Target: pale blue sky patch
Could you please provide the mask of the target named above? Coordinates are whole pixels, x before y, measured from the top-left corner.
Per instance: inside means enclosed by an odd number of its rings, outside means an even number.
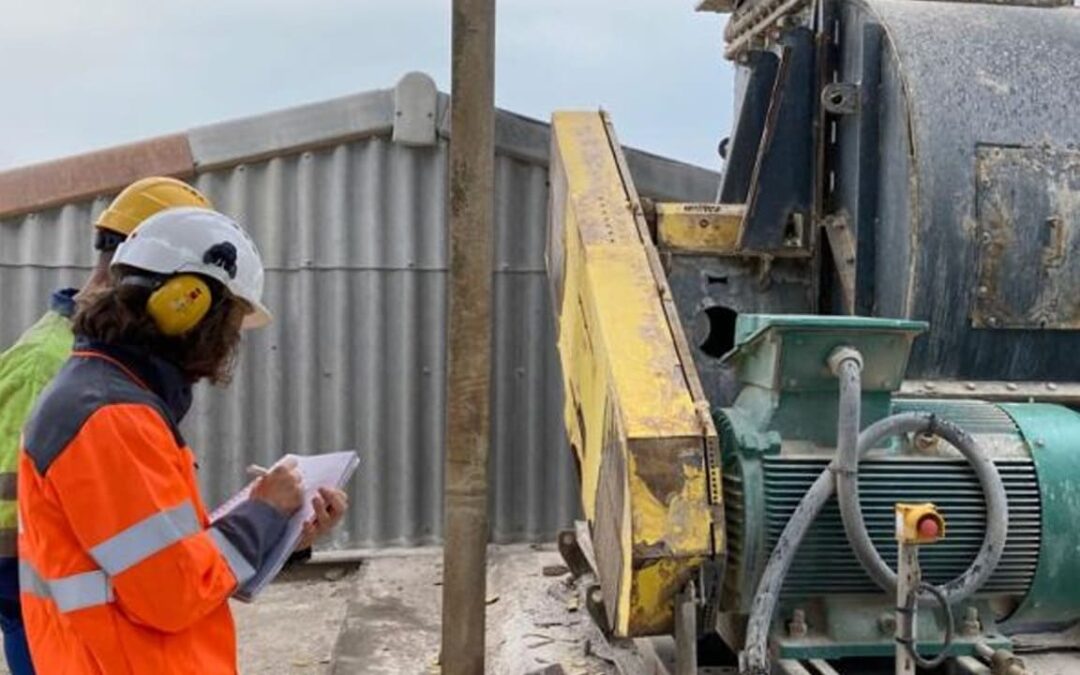
[[[444,92],[449,89],[450,0],[304,0],[230,0],[159,3],[142,0],[40,0],[7,7],[0,28],[0,89],[5,95],[0,110],[0,168],[22,165],[221,121],[393,85],[403,73],[417,69],[431,74]],[[692,0],[498,0],[497,105],[545,121],[556,108],[609,109],[623,143],[715,169],[720,167],[715,147],[730,128],[732,73],[722,56],[723,16],[694,13]]]

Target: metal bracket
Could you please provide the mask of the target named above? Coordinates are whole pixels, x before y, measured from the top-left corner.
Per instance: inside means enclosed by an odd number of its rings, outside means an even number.
[[[564,561],[575,579],[593,571],[579,543],[574,530],[567,530],[559,532],[557,540],[559,551]]]
[[[608,614],[604,604],[604,596],[602,588],[598,583],[585,588],[585,606],[587,611],[603,635],[608,636],[612,636],[612,630],[608,618]]]
[[[823,222],[830,248],[842,286],[842,296],[845,311],[850,314],[854,313],[855,301],[856,266],[856,243],[855,238],[851,231],[846,214],[835,214],[826,217]]]
[[[827,112],[837,115],[848,115],[857,113],[860,108],[861,92],[858,84],[850,83],[829,83],[822,90],[821,99],[822,105]]]
[[[438,95],[437,87],[431,77],[423,73],[411,72],[401,78],[394,90],[394,117],[392,139],[394,143],[414,147],[432,146],[436,144],[436,118]]]

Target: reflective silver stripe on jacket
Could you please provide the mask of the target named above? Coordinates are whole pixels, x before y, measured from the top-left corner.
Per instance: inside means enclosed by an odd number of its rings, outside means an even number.
[[[112,586],[107,575],[100,570],[81,573],[52,580],[44,580],[28,562],[19,560],[19,574],[21,591],[43,598],[54,600],[60,612],[70,612],[108,603],[113,600]]]
[[[155,514],[144,519],[92,548],[89,552],[91,556],[106,573],[115,576],[177,542],[202,530],[193,504],[188,500],[178,506]]]
[[[237,585],[241,586],[253,577],[256,571],[250,563],[218,529],[211,527],[209,532],[212,539],[230,567],[237,581]]]
[[[20,589],[35,596],[53,600],[62,613],[112,602],[113,594],[110,578],[119,574],[174,544],[202,531],[194,505],[189,500],[175,507],[153,514],[92,548],[89,553],[101,569],[55,579],[44,579],[26,560],[19,560]]]

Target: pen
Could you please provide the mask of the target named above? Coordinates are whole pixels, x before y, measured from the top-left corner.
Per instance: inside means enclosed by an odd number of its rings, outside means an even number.
[[[254,478],[264,476],[269,473],[269,469],[256,464],[252,464],[247,467],[246,472],[248,475]]]

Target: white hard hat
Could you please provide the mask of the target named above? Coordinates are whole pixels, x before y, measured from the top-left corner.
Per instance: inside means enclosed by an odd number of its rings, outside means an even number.
[[[254,243],[238,224],[228,217],[216,211],[193,207],[166,209],[144,220],[116,250],[110,266],[123,265],[161,275],[192,273],[218,281],[234,295],[249,304],[252,310],[244,319],[243,328],[255,328],[267,325],[273,317],[262,303],[264,270],[260,255]]]

